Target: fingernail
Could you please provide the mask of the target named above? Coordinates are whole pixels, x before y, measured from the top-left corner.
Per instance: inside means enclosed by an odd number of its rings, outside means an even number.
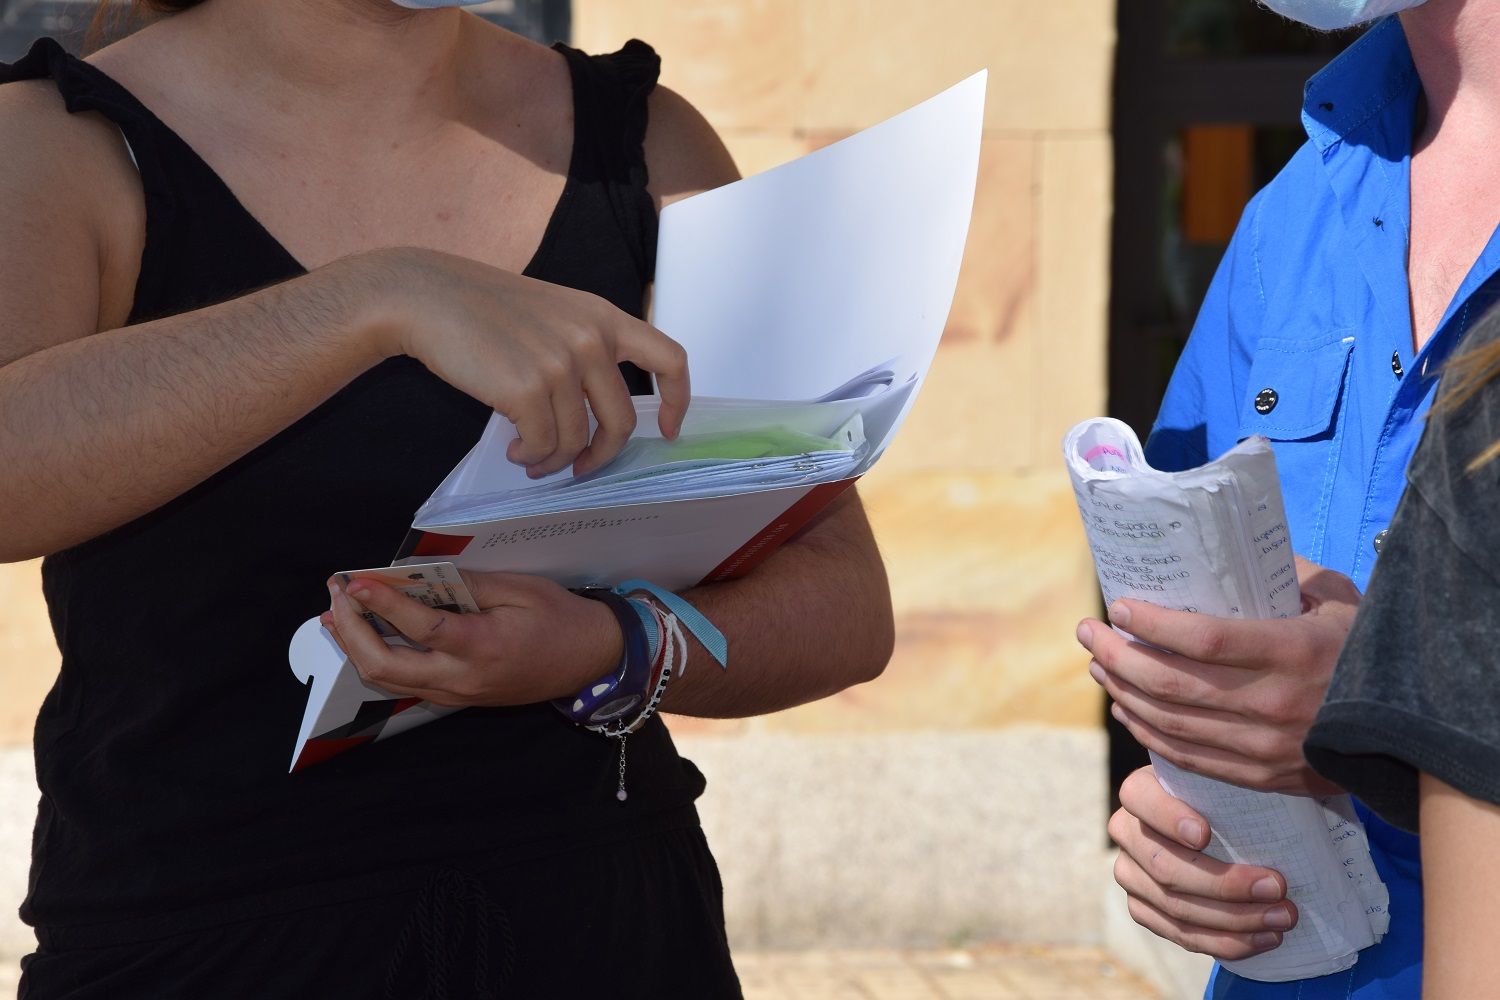
[[[1177,828],[1180,840],[1185,844],[1196,846],[1202,843],[1205,838],[1205,832],[1203,824],[1195,819],[1185,818],[1179,821]]]
[[[1251,888],[1251,897],[1258,901],[1275,901],[1282,898],[1282,892],[1279,884],[1276,879],[1268,876],[1255,882]]]
[[[1266,926],[1274,929],[1283,931],[1289,929],[1292,925],[1292,916],[1290,910],[1285,906],[1278,906],[1267,910],[1263,916],[1263,921]]]
[[[1110,704],[1110,711],[1113,717],[1123,725],[1128,721],[1126,714],[1122,708],[1116,703]]]
[[[348,594],[356,599],[362,599],[366,597],[370,591],[367,587],[358,583],[354,583],[349,589]]]
[[[1253,934],[1251,939],[1254,946],[1259,949],[1268,949],[1277,946],[1281,940],[1281,934],[1273,932],[1264,931]]]
[[[329,580],[327,584],[328,589],[331,599],[336,599],[340,594],[340,590],[338,582],[335,580]]]
[[[1111,623],[1123,628],[1128,628],[1131,616],[1129,608],[1121,602],[1117,601],[1109,606],[1108,615]]]
[[[1089,673],[1094,680],[1101,685],[1106,683],[1107,674],[1097,661],[1091,661],[1089,668]]]
[[[1086,622],[1082,622],[1077,626],[1076,637],[1078,642],[1086,649],[1092,650],[1092,627]]]

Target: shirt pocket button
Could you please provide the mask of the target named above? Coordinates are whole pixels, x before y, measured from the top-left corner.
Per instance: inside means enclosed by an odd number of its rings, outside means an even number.
[[[1279,395],[1275,389],[1268,387],[1262,389],[1256,396],[1254,400],[1254,409],[1261,415],[1269,414],[1276,406],[1279,400]]]

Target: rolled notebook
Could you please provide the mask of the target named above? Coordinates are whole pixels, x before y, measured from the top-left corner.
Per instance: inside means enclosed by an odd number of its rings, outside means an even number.
[[[1169,474],[1149,467],[1135,432],[1119,421],[1100,417],[1077,424],[1065,437],[1062,448],[1106,603],[1130,597],[1170,608],[1232,618],[1292,617],[1302,611],[1292,545],[1272,449],[1266,439],[1253,436],[1205,466]],[[1168,792],[1188,803],[1209,821],[1213,834],[1205,853],[1220,860],[1269,867],[1282,873],[1300,918],[1278,948],[1224,967],[1249,979],[1277,982],[1327,975],[1352,967],[1360,950],[1379,941],[1389,925],[1389,894],[1374,868],[1366,835],[1348,795],[1317,799],[1254,791],[1187,772],[1151,754],[1157,776]]]

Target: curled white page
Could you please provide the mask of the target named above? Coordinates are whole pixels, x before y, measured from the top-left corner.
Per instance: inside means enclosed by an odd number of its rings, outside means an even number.
[[[1125,596],[1176,609],[1234,618],[1291,617],[1301,612],[1291,541],[1273,454],[1265,438],[1248,438],[1215,461],[1194,469],[1169,474],[1150,468],[1134,431],[1119,421],[1102,417],[1077,424],[1064,438],[1064,455],[1106,603]],[[1191,805],[1208,820],[1214,834],[1204,853],[1224,861],[1269,867],[1283,873],[1300,919],[1277,949],[1224,966],[1249,979],[1277,982],[1326,975],[1352,967],[1360,950],[1380,941],[1389,924],[1389,893],[1375,871],[1364,831],[1347,796],[1319,799],[1253,791],[1186,772],[1151,754],[1156,773],[1167,791]]]

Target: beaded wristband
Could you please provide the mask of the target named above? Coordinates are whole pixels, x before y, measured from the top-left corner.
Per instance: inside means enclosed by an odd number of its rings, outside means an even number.
[[[571,699],[554,700],[553,706],[577,724],[603,736],[619,740],[619,778],[616,796],[621,803],[628,798],[625,786],[627,737],[641,728],[655,714],[672,679],[685,671],[688,648],[684,627],[694,633],[721,667],[727,668],[727,643],[722,633],[687,601],[644,580],[631,580],[615,588],[589,587],[574,591],[581,596],[608,604],[620,625],[625,646],[619,666]],[[650,596],[627,596],[640,592]]]

